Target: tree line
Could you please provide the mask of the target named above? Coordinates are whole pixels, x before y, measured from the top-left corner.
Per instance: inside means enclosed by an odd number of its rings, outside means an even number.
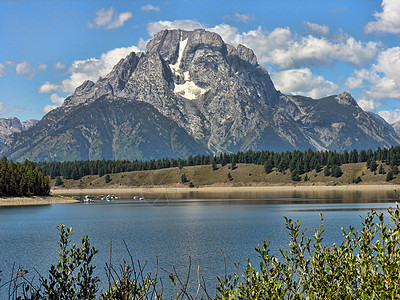
[[[49,195],[50,191],[49,177],[38,171],[37,167],[33,162],[26,160],[23,164],[19,163],[14,163],[12,160],[8,161],[6,157],[0,158],[0,196],[31,196],[36,195],[40,196]]]
[[[181,159],[167,158],[156,160],[143,161],[135,160],[131,161],[127,160],[97,160],[87,161],[45,162],[36,163],[38,170],[43,173],[50,176],[51,180],[61,175],[64,179],[74,179],[76,180],[88,175],[99,175],[100,177],[106,174],[135,171],[152,170],[176,167],[182,168],[186,166],[209,165],[215,166],[217,164],[224,166],[228,164],[232,164],[234,168],[237,163],[242,163],[264,165],[266,173],[270,173],[274,168],[280,172],[291,171],[293,179],[296,180],[296,176],[315,170],[318,172],[325,167],[324,171],[327,176],[331,175],[339,178],[341,174],[340,165],[349,163],[366,162],[371,171],[375,171],[378,166],[376,162],[379,161],[391,166],[392,175],[398,174],[397,167],[400,163],[400,146],[378,149],[374,151],[372,149],[359,151],[355,150],[339,153],[335,151],[313,151],[310,149],[302,152],[298,150],[283,152],[279,153],[270,151],[252,151],[240,152],[232,154],[224,153],[216,155],[204,155],[190,156],[186,159]]]

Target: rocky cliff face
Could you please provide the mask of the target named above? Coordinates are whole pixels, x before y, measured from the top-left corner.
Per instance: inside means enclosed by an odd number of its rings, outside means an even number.
[[[6,140],[10,136],[14,133],[18,133],[24,131],[25,131],[38,122],[38,120],[30,120],[23,122],[21,122],[18,118],[14,117],[10,117],[12,118],[0,118],[0,149],[2,149]]]
[[[180,129],[174,140],[179,142],[165,150],[162,156],[196,155],[195,151],[205,152],[233,152],[251,149],[281,151],[297,149],[327,149],[336,150],[384,147],[399,144],[399,138],[386,122],[381,122],[360,108],[350,94],[346,93],[316,100],[300,96],[288,96],[276,91],[267,71],[260,66],[253,51],[241,45],[235,48],[225,43],[218,34],[199,29],[194,31],[166,30],[159,32],[148,44],[144,53],[132,53],[120,61],[108,75],[96,82],[86,81],[70,97],[66,98],[62,107],[46,115],[39,125],[42,129],[34,133],[35,137],[21,134],[7,144],[3,153],[19,158],[23,155],[32,155],[32,143],[35,138],[37,150],[44,148],[49,137],[60,140],[54,145],[54,154],[61,147],[71,148],[70,141],[80,134],[70,126],[78,109],[92,113],[93,108],[107,99],[107,115],[117,111],[122,113],[116,117],[127,120],[130,129],[135,127],[125,117],[133,112],[121,110],[120,106],[131,109],[145,104],[152,109],[152,118],[164,118],[171,123],[163,123],[167,132]],[[106,157],[142,158],[159,156],[152,152],[139,154],[126,146],[123,151],[116,150],[120,141],[118,133],[122,125],[104,117],[98,125],[98,136],[85,137],[87,142],[72,146],[93,150],[75,153],[67,159],[78,159],[100,157],[106,153],[92,147],[103,138],[103,128],[113,127],[112,142],[116,145]],[[49,156],[46,151],[34,158],[65,160],[66,156]],[[143,132],[130,131],[125,137],[148,139]],[[81,127],[92,128],[89,122],[82,113]],[[179,153],[175,145],[191,144],[183,153]],[[58,138],[66,133],[68,127],[72,131],[64,141]],[[23,148],[28,152],[15,152],[16,146]],[[58,131],[48,130],[50,122]],[[148,121],[153,126],[157,126],[154,122]]]

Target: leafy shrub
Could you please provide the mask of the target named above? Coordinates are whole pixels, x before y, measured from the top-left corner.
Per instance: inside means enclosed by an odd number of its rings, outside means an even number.
[[[216,299],[398,299],[400,295],[400,225],[399,208],[397,204],[397,208],[388,210],[392,224],[390,226],[384,223],[384,213],[369,212],[360,231],[351,226],[347,232],[342,229],[345,241],[338,245],[327,246],[323,245],[323,217],[321,213],[321,224],[319,229],[314,232],[313,239],[306,237],[305,230],[300,232],[300,221],[295,222],[291,219],[286,219],[286,225],[291,239],[288,250],[279,249],[283,259],[279,260],[277,256],[270,254],[269,244],[268,240],[256,248],[261,260],[259,270],[255,269],[248,259],[244,274],[227,275],[223,278],[218,278],[217,294]]]

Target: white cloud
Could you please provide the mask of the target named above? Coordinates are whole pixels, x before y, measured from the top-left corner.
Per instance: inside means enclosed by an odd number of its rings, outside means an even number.
[[[50,97],[50,101],[53,103],[55,103],[61,105],[63,103],[64,99],[64,98],[61,97],[56,94],[52,94]]]
[[[374,15],[376,21],[367,24],[364,29],[366,33],[370,33],[375,31],[378,32],[384,32],[396,34],[400,34],[400,0],[382,0],[382,12],[376,12]]]
[[[319,76],[313,75],[310,69],[305,68],[303,69],[296,69],[286,70],[272,75],[272,79],[276,88],[284,93],[299,94],[311,97],[317,99],[329,95],[337,93],[339,87],[334,83],[325,79],[323,76]]]
[[[0,77],[6,76],[5,75],[5,66],[4,65],[0,63]]]
[[[363,93],[368,98],[376,99],[391,98],[400,99],[400,47],[393,47],[381,52],[378,56],[376,64],[373,64],[370,69],[363,69],[355,71],[353,76],[348,79],[346,83],[348,87],[359,88],[364,87]]]
[[[96,12],[96,17],[93,21],[92,23],[88,23],[89,28],[96,28],[113,29],[121,27],[125,24],[124,23],[132,17],[132,14],[129,12],[124,12],[119,14],[115,12],[114,8],[111,7],[107,9],[103,8]]]
[[[45,64],[41,64],[36,68],[40,71],[46,71],[47,67],[47,65]]]
[[[160,31],[166,29],[175,29],[192,30],[200,28],[205,28],[205,26],[197,21],[198,20],[177,20],[175,21],[164,21],[152,22],[147,25],[147,32],[148,30],[150,36],[154,35]]]
[[[386,120],[389,124],[392,124],[398,121],[400,121],[400,109],[392,109],[394,110],[381,111],[379,112],[379,116],[380,116]]]
[[[248,22],[252,20],[254,20],[254,16],[249,15],[245,14],[234,13],[233,17],[231,18],[237,22],[247,23]]]
[[[363,43],[360,41],[356,41],[353,37],[349,37],[343,41],[334,42],[322,37],[316,37],[311,35],[305,36],[301,36],[292,33],[288,27],[284,28],[277,28],[270,32],[266,32],[259,28],[247,32],[239,33],[237,28],[231,26],[226,24],[222,24],[210,29],[210,30],[220,34],[223,38],[225,42],[236,45],[240,43],[254,50],[260,62],[277,65],[281,69],[287,69],[298,68],[308,66],[334,64],[337,62],[344,62],[359,66],[373,59],[378,52],[378,48],[379,44],[374,42]]]
[[[16,65],[16,73],[20,75],[23,75],[34,72],[33,71],[33,69],[30,63],[26,61],[19,63]]]
[[[43,109],[43,112],[46,113],[47,113],[56,108],[60,106],[58,105],[45,105]]]
[[[382,105],[382,102],[379,100],[374,100],[360,99],[357,101],[359,106],[364,110],[369,111],[374,111]]]
[[[203,28],[218,33],[226,43],[236,46],[242,44],[252,49],[256,54],[258,59],[261,64],[272,64],[277,65],[279,69],[289,69],[320,65],[334,64],[338,62],[348,63],[353,65],[360,66],[367,62],[371,61],[378,53],[380,44],[375,42],[364,43],[356,40],[352,37],[344,35],[335,41],[322,37],[316,37],[312,35],[302,36],[291,32],[290,28],[276,28],[270,32],[266,32],[260,27],[254,30],[240,33],[237,28],[226,24],[222,24],[209,28],[195,20],[176,20],[174,21],[161,21],[149,23],[147,29],[151,36],[164,29],[178,29],[193,30],[197,28]]]
[[[142,7],[141,8],[142,11],[160,11],[160,7],[158,6],[153,6],[152,4],[148,4]]]
[[[45,84],[43,84],[43,85],[39,87],[38,92],[39,93],[50,93],[58,89],[58,85],[50,83],[51,82],[45,82]]]
[[[68,71],[69,77],[58,84],[47,82],[38,88],[38,93],[51,93],[55,91],[59,91],[67,93],[71,93],[86,80],[96,81],[101,77],[106,76],[121,59],[125,57],[132,52],[138,52],[142,50],[135,46],[118,48],[117,48],[104,53],[98,58],[92,58],[84,60],[74,61]]]
[[[55,69],[56,69],[60,70],[65,68],[65,64],[61,63],[62,62],[58,62],[54,64],[53,67]]]
[[[316,24],[308,22],[305,22],[305,23],[309,28],[311,30],[312,34],[317,35],[325,36],[329,34],[329,27],[325,25]]]

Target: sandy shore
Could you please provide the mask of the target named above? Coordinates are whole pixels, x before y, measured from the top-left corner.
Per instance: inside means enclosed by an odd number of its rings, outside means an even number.
[[[228,199],[239,198],[248,199],[281,198],[326,198],[330,199],[334,198],[361,199],[359,200],[376,199],[397,199],[395,189],[400,190],[400,186],[396,185],[348,185],[344,186],[260,186],[238,187],[225,187],[219,186],[191,188],[185,187],[154,187],[132,188],[87,189],[59,189],[51,191],[54,195],[58,194],[67,196],[71,196],[75,195],[79,196],[88,195],[94,196],[112,194],[129,198],[133,195],[147,198],[170,199],[216,199],[214,198]]]
[[[41,205],[58,204],[73,203],[80,202],[76,200],[69,197],[61,196],[56,196],[38,197],[34,196],[36,197],[0,197],[0,207],[13,206],[28,206]]]

